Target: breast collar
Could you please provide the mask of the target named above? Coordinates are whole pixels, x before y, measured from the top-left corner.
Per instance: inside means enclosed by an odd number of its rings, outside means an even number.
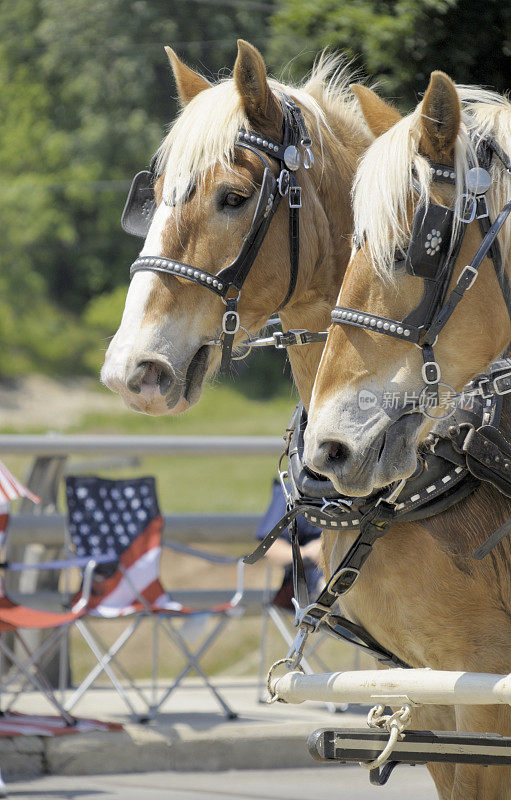
[[[467,192],[462,198],[466,204],[452,210],[431,202],[427,205],[419,205],[414,217],[410,243],[406,254],[398,254],[396,264],[404,259],[407,273],[424,279],[424,293],[419,305],[401,321],[344,306],[336,306],[331,313],[332,323],[353,326],[411,342],[421,349],[423,358],[422,377],[425,384],[423,401],[438,405],[438,389],[441,378],[440,368],[435,359],[433,349],[439,335],[467,290],[472,287],[484,258],[489,255],[492,260],[503,297],[511,318],[511,288],[506,274],[502,268],[502,260],[497,238],[511,211],[511,201],[506,204],[491,225],[485,195],[491,184],[491,178],[488,171],[493,154],[499,158],[511,175],[511,163],[508,157],[492,139],[486,139],[478,147],[478,165],[469,170]],[[454,288],[447,297],[448,289],[468,223],[478,219],[483,238],[470,263],[463,268]],[[455,184],[455,172],[445,165],[430,163],[432,180]],[[450,244],[450,236],[456,212],[460,223],[457,239]],[[362,244],[355,235],[355,247],[360,248]]]
[[[222,319],[222,334],[219,340],[214,340],[206,344],[222,344],[221,371],[227,372],[231,361],[234,338],[241,325],[237,307],[243,285],[246,280],[282,198],[287,195],[289,207],[290,276],[287,292],[277,311],[285,306],[289,301],[296,287],[299,264],[299,211],[302,205],[301,187],[297,183],[296,171],[303,165],[306,170],[313,166],[311,142],[301,111],[291,98],[282,93],[280,100],[283,112],[283,133],[282,142],[278,142],[251,130],[239,129],[236,140],[236,146],[249,150],[256,155],[263,164],[264,172],[256,208],[249,231],[237,256],[232,263],[222,269],[215,275],[198,266],[159,256],[142,256],[136,259],[130,268],[130,277],[141,271],[149,271],[171,275],[191,281],[211,291],[222,299],[226,307]],[[278,174],[276,178],[267,155],[278,162]],[[157,176],[152,173],[152,184]]]

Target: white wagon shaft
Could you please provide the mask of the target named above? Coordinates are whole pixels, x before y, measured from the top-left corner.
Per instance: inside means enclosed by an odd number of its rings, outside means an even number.
[[[397,669],[388,670],[373,670],[306,675],[298,671],[292,671],[270,681],[270,693],[279,700],[288,703],[300,703],[308,700],[337,703],[354,703],[394,705],[405,704],[412,705],[431,704],[454,705],[478,705],[511,704],[511,675],[432,670],[428,669]]]
[[[368,723],[372,730],[356,729],[320,729],[311,734],[308,741],[309,752],[316,760],[343,763],[359,763],[370,770],[371,782],[377,785],[385,784],[396,765],[406,763],[411,764],[433,762],[468,763],[490,765],[511,765],[511,738],[491,733],[486,734],[438,731],[404,731],[410,723],[413,707],[425,704],[454,705],[476,705],[511,704],[511,675],[397,668],[388,670],[374,670],[305,675],[300,669],[291,671],[278,678],[273,678],[270,671],[268,686],[272,700],[290,703],[300,703],[308,700],[337,703],[376,703],[369,714]],[[384,705],[401,706],[400,711],[385,716]]]

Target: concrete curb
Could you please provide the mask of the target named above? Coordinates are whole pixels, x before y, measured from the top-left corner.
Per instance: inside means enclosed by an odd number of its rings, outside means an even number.
[[[303,767],[310,759],[310,766],[314,764],[307,751],[306,740],[311,731],[310,726],[295,728],[284,736],[273,730],[251,730],[248,734],[216,732],[212,736],[205,732],[186,732],[175,729],[166,735],[132,726],[122,732],[91,734],[47,740],[45,751],[46,770],[52,774],[69,775],[156,771],[218,771],[232,769],[262,769],[278,767]]]
[[[0,761],[3,777],[9,779],[13,777],[35,777],[45,773],[46,769],[45,741],[43,737],[33,736],[20,736],[0,739]]]
[[[84,716],[114,720],[123,723],[124,730],[95,731],[52,737],[26,736],[0,739],[0,768],[5,779],[28,778],[44,774],[69,775],[114,774],[161,771],[202,772],[242,769],[297,768],[316,765],[307,750],[307,737],[316,729],[322,727],[358,728],[364,724],[364,711],[355,707],[346,713],[334,714],[327,712],[324,705],[317,704],[294,706],[277,703],[270,706],[258,703],[254,685],[242,680],[231,682],[226,690],[240,717],[229,721],[221,714],[212,698],[201,686],[189,685],[174,700],[171,713],[163,713],[148,725],[129,722],[121,711],[115,693],[107,690],[90,691],[87,703],[76,712]],[[33,694],[27,697],[22,712],[41,713],[44,707]]]
[[[178,726],[165,734],[139,726],[128,725],[124,731],[102,731],[56,737],[18,737],[0,740],[0,763],[3,777],[7,780],[40,776],[44,774],[69,775],[103,774],[162,771],[219,771],[233,769],[263,769],[314,766],[314,762],[307,752],[306,741],[313,728],[304,724],[289,726],[286,734],[278,733],[273,725],[270,730],[263,728],[243,733],[180,731]]]

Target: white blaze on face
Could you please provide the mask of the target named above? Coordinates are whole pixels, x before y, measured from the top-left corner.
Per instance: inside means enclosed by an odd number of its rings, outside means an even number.
[[[101,374],[101,380],[112,388],[111,383],[124,379],[127,362],[135,347],[140,348],[142,344],[140,335],[148,301],[155,283],[156,278],[155,274],[149,271],[141,271],[134,274],[129,286],[122,318],[120,325],[108,348]],[[162,254],[162,235],[173,208],[161,202],[156,210],[142,249],[139,255],[143,256],[148,255],[157,257]]]

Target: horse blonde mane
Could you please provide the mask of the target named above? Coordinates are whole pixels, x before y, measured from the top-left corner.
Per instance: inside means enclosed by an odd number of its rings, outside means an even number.
[[[199,191],[212,167],[218,164],[229,170],[233,165],[236,136],[240,127],[250,127],[232,76],[221,80],[210,88],[201,92],[182,109],[161,145],[157,155],[157,170],[165,173],[163,192],[165,200],[175,203],[177,212],[189,186],[196,185]],[[270,78],[269,85],[276,92],[284,92],[294,99],[300,106],[311,135],[315,154],[323,155],[323,145],[328,146],[326,139],[333,141],[332,125],[344,124],[354,129],[363,126],[361,115],[348,86],[351,79],[347,65],[342,56],[322,53],[316,62],[310,74],[300,86],[290,86]]]
[[[418,152],[421,133],[422,102],[415,110],[374,141],[361,159],[353,187],[353,199],[355,228],[359,238],[364,237],[375,271],[385,280],[392,281],[395,274],[394,261],[396,250],[406,249],[411,234],[407,211],[411,196],[415,196],[417,203],[429,203],[431,176],[429,161]],[[456,181],[454,202],[463,205],[468,170],[477,163],[476,149],[480,140],[490,135],[506,153],[511,153],[511,103],[499,94],[476,87],[456,86],[462,105],[462,121],[455,146]],[[498,159],[494,156],[491,167],[492,185],[487,194],[488,207],[493,220],[511,195],[511,179]],[[511,240],[511,225],[509,220],[500,235],[503,250],[507,253]],[[460,224],[456,215],[453,230],[453,242]]]

